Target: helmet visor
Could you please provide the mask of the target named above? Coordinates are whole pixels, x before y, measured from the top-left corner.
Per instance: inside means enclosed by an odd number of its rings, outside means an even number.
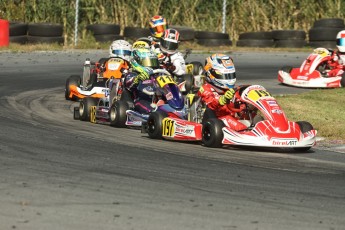
[[[345,38],[338,38],[337,41],[337,45],[340,46],[345,46]]]
[[[112,52],[114,55],[123,56],[131,56],[131,51],[129,50],[112,50]]]
[[[211,73],[215,78],[225,80],[229,80],[236,79],[236,72],[228,73],[221,73],[220,71],[214,70],[213,69],[210,71]]]
[[[159,67],[159,63],[158,58],[154,57],[145,57],[143,58],[142,58],[140,62],[141,62],[140,64],[145,67],[157,68]]]
[[[178,46],[178,43],[164,40],[165,39],[161,39],[160,44],[161,42],[161,46],[167,50],[172,51],[173,51],[177,50]]]
[[[165,31],[166,27],[166,25],[158,25],[157,27],[156,25],[154,29],[156,33],[163,33]]]

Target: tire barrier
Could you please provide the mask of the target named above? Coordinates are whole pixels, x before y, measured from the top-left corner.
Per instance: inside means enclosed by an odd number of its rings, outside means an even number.
[[[275,45],[275,47],[286,48],[300,48],[304,47],[307,43],[305,39],[306,39],[306,35],[305,31],[301,30],[273,30],[272,33],[272,37],[274,41]]]
[[[256,47],[263,48],[270,47],[274,47],[274,43],[275,44],[273,39],[272,32],[268,31],[259,31],[257,32],[248,32],[242,33],[239,35],[239,39],[236,43],[236,46],[241,47]]]
[[[196,31],[195,33],[195,37],[197,41],[197,44],[204,46],[232,46],[232,42],[229,38],[229,34],[217,32],[200,31]]]
[[[124,32],[123,34],[126,39],[135,40],[142,37],[146,37],[151,36],[150,30],[148,28],[134,27],[126,27],[124,28]]]
[[[172,28],[177,30],[180,34],[180,41],[193,41],[195,37],[195,30],[193,28],[185,26],[173,25],[172,25],[168,27],[171,28]]]
[[[28,42],[27,35],[28,25],[27,23],[19,22],[10,22],[9,32],[10,38],[9,37],[10,43],[26,44]]]
[[[62,44],[64,43],[63,32],[63,27],[61,24],[41,23],[31,23],[33,24],[28,24],[27,31],[27,39],[28,43],[36,44],[39,43],[49,43],[47,44],[55,43]]]
[[[313,27],[309,30],[308,35],[309,33],[309,41],[308,45],[314,48],[321,47],[333,49],[336,48],[336,36],[338,32],[345,29],[345,27],[344,20],[340,18],[324,18],[318,20],[314,22]]]
[[[97,42],[109,42],[120,39],[123,39],[123,36],[120,36],[120,25],[116,24],[92,24],[87,26],[86,25],[86,29],[92,33],[94,37]]]

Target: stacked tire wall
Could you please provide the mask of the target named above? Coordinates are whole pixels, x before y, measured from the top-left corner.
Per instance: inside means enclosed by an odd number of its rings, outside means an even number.
[[[109,42],[120,39],[123,39],[123,37],[124,36],[120,35],[120,25],[116,24],[91,24],[86,27],[87,30],[91,32],[97,42]]]
[[[340,18],[324,18],[326,19],[321,19],[314,22],[313,26],[309,31],[309,46],[314,48],[321,47],[329,48],[334,49],[336,46],[336,36],[338,32],[345,29],[344,20]]]

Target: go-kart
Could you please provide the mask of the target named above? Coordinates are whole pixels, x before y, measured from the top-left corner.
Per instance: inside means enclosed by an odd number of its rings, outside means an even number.
[[[197,103],[189,108],[195,109],[191,116],[186,119],[182,119],[160,111],[152,112],[148,118],[146,130],[150,138],[154,138],[158,139],[162,138],[172,140],[201,141],[206,147],[220,147],[224,145],[251,146],[263,147],[292,148],[298,151],[308,151],[316,142],[316,134],[317,132],[309,122],[303,121],[296,122],[288,121],[283,111],[273,96],[263,87],[259,85],[247,85],[237,87],[235,93],[234,99],[227,104],[230,114],[222,117],[208,116],[210,118],[202,120],[200,115],[208,113],[203,111],[203,107]],[[229,123],[231,120],[229,116],[235,117],[248,128],[243,130],[237,131],[231,129]]]
[[[180,87],[174,80],[168,71],[164,69],[153,69],[150,75],[150,79],[142,81],[138,84],[137,89],[138,90],[150,96],[151,98],[151,105],[155,111],[163,111],[170,114],[173,114],[178,117],[184,117],[186,112],[184,105],[184,98],[180,91]],[[127,101],[122,99],[115,102],[111,107],[109,112],[110,122],[112,126],[119,127],[136,127],[140,128],[142,124],[146,122],[149,116],[149,113],[142,114],[135,110],[133,105],[133,101]]]
[[[310,88],[330,88],[345,87],[345,80],[343,66],[336,63],[331,60],[333,60],[331,51],[325,48],[316,48],[307,58],[302,64],[300,68],[294,68],[290,66],[286,66],[281,68],[278,72],[278,81],[284,84],[292,86]]]
[[[317,132],[309,122],[305,121],[292,122],[288,120],[284,112],[275,99],[263,86],[257,85],[246,85],[237,87],[233,98],[231,102],[227,104],[232,116],[235,116],[241,122],[247,126],[246,129],[238,131],[232,130],[229,126],[229,122],[228,115],[221,117],[207,119],[203,125],[202,132],[202,141],[205,146],[210,147],[220,147],[224,144],[229,145],[268,147],[291,148],[297,151],[308,151],[316,142],[316,136]]]
[[[111,77],[116,79],[121,78],[122,74],[122,70],[127,68],[128,64],[126,60],[118,57],[112,58],[102,58],[97,62],[91,62],[89,58],[84,62],[82,78],[78,75],[72,75],[66,80],[65,91],[65,96],[66,100],[78,101],[79,100],[87,97],[98,98],[103,98],[106,92],[107,88],[105,84],[107,80],[111,78]]]
[[[156,111],[151,112],[147,120],[142,127],[142,133],[148,133],[149,137],[153,139],[164,139],[182,141],[202,141],[202,121],[203,115],[205,111],[205,107],[200,97],[195,94],[187,94],[185,98],[185,106],[184,113],[177,114],[168,112],[161,109]]]

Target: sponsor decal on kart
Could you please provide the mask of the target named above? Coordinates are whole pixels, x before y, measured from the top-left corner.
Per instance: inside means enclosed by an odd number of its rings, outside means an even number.
[[[186,73],[191,74],[192,74],[193,68],[193,64],[187,64],[186,67]]]
[[[170,92],[166,94],[166,99],[168,100],[172,100],[173,98],[172,92]]]
[[[270,111],[273,113],[279,114],[283,114],[283,111],[279,109],[274,109]]]
[[[268,105],[273,106],[271,107],[275,106],[278,106],[277,102],[275,100],[269,101],[271,100],[267,101]]]
[[[185,136],[189,136],[193,137],[195,136],[194,131],[194,126],[192,126],[188,125],[184,126],[177,124],[176,123],[175,132],[176,136],[177,134]]]
[[[302,80],[308,80],[308,77],[306,76],[297,76],[297,79]]]
[[[296,139],[284,139],[286,140],[282,139],[280,140],[278,139],[272,139],[272,145],[277,146],[296,146],[298,142]]]
[[[108,69],[111,70],[117,70],[119,67],[121,63],[115,62],[112,62],[108,63]]]
[[[90,115],[90,122],[92,123],[96,123],[96,106],[91,106],[90,110],[91,108]]]

